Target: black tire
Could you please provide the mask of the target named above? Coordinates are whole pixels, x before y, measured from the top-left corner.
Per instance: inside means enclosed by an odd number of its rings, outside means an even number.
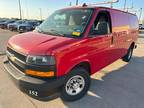
[[[81,98],[86,94],[89,89],[91,80],[90,77],[89,73],[84,69],[82,68],[75,68],[77,69],[73,69],[70,73],[66,79],[64,86],[62,88],[61,92],[61,96],[62,100],[67,101],[73,101],[77,100]],[[77,94],[75,95],[71,95],[67,92],[66,87],[69,87],[67,86],[66,86],[69,81],[72,81],[71,77],[72,78],[76,76],[81,76],[84,80],[85,83],[82,90]],[[73,81],[72,85],[74,83]],[[70,85],[69,88],[71,88]],[[79,86],[80,88],[80,85]]]
[[[131,60],[133,52],[133,48],[135,48],[131,45],[129,49],[128,50],[127,54],[122,58],[124,60],[122,61],[129,62]]]

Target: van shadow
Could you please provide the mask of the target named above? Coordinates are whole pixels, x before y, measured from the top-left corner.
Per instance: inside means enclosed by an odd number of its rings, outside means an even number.
[[[135,56],[129,63],[122,67],[118,69],[111,72],[105,76],[103,77],[103,81],[95,80],[97,79],[92,78],[92,81],[90,89],[88,94],[83,98],[77,101],[73,102],[62,102],[69,108],[143,108],[144,104],[144,92],[143,94],[144,88],[143,84],[144,80],[144,57],[137,57]]]

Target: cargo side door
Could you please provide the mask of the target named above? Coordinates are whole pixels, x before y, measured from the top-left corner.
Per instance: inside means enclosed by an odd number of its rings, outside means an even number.
[[[129,40],[128,37],[130,36],[129,31],[130,33],[129,28],[130,28],[129,21],[127,13],[126,13],[119,11],[112,10],[113,13],[112,16],[114,22],[113,24],[113,28],[112,30],[114,38],[115,44],[115,46],[117,50],[116,52],[118,57],[120,58],[122,57],[127,53]]]

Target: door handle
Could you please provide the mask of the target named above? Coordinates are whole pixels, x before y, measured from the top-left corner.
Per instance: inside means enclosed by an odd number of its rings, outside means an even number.
[[[112,35],[111,44],[114,44],[114,37]]]
[[[111,46],[111,48],[114,47],[114,37],[112,35],[111,42],[110,48]]]

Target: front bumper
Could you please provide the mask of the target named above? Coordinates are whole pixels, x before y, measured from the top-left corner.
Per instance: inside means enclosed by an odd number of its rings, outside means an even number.
[[[37,78],[29,76],[28,76],[22,72],[20,71],[11,64],[7,59],[8,58],[5,58],[3,63],[6,71],[11,77],[13,81],[20,90],[29,95],[36,98],[43,98],[47,97],[52,94],[58,91],[60,87],[64,84],[65,78],[65,76],[58,78],[47,79]]]

